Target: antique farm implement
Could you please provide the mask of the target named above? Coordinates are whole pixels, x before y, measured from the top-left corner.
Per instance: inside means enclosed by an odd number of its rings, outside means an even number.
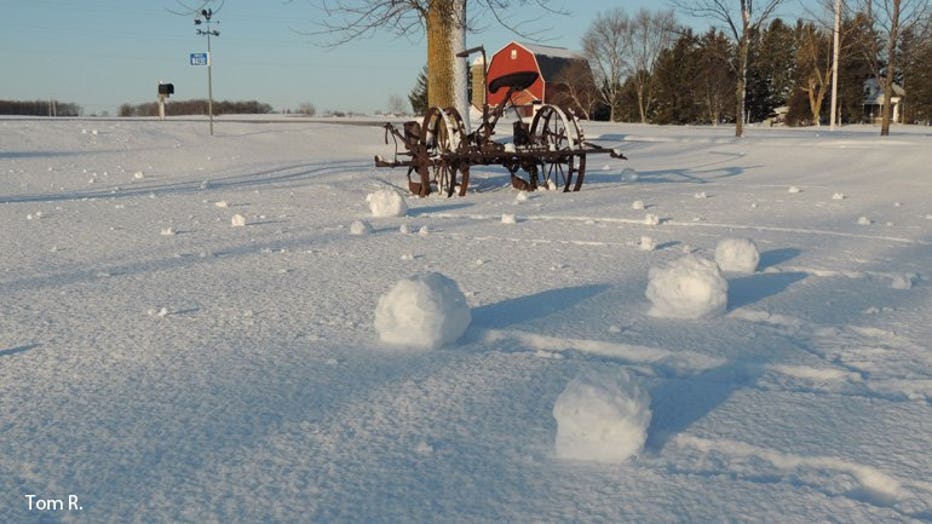
[[[501,165],[509,171],[513,187],[522,190],[535,190],[540,187],[579,192],[584,180],[587,153],[606,153],[615,158],[627,159],[618,150],[604,148],[587,141],[574,114],[555,105],[542,104],[527,124],[521,116],[511,97],[523,91],[536,81],[539,75],[535,70],[506,74],[490,80],[487,84],[488,92],[495,93],[506,89],[505,102],[494,107],[484,102],[481,122],[472,133],[467,133],[462,117],[455,108],[431,107],[421,121],[405,121],[401,130],[389,123],[385,124],[385,141],[395,140],[395,157],[390,161],[376,155],[376,167],[406,167],[409,189],[414,195],[425,196],[434,191],[446,196],[465,195],[469,182],[470,167],[477,165]],[[496,123],[512,108],[517,118],[514,122],[512,142],[500,142],[493,139]],[[474,52],[481,51],[485,63],[485,50],[480,46],[463,52],[457,56],[465,57]]]

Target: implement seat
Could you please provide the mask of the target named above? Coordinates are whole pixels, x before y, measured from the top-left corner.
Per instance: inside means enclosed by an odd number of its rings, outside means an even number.
[[[489,91],[494,94],[503,88],[508,88],[514,91],[521,91],[526,89],[534,83],[540,77],[537,71],[521,71],[500,76],[492,80],[488,85]]]

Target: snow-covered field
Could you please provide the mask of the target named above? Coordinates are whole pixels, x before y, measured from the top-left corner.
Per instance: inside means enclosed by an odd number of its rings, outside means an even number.
[[[219,122],[211,139],[205,122],[0,119],[0,522],[897,522],[932,521],[932,132],[927,128],[898,128],[884,141],[873,127],[829,130],[752,129],[738,142],[731,129],[587,125],[587,135],[630,156],[628,162],[592,155],[582,192],[517,194],[500,168],[475,169],[468,197],[407,199],[405,216],[375,217],[369,195],[404,181],[404,172],[373,169],[372,156],[392,154],[379,127],[308,123]],[[410,330],[385,328],[386,318],[408,323]]]

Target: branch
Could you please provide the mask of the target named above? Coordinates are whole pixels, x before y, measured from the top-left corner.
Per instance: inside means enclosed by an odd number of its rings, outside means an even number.
[[[370,36],[376,32],[388,30],[398,36],[405,36],[425,28],[429,10],[438,5],[443,9],[452,9],[452,2],[445,0],[308,0],[324,13],[317,22],[318,30],[300,33],[311,36],[338,37],[324,46],[331,48],[353,40]],[[542,40],[541,35],[550,28],[533,31],[525,31],[522,26],[540,21],[553,14],[569,14],[549,6],[551,0],[472,0],[472,4],[491,15],[484,17],[471,15],[466,25],[467,31],[474,31],[477,27],[475,21],[490,18],[519,37],[536,41]],[[529,4],[544,9],[547,14],[514,23],[505,16],[510,8]]]
[[[182,0],[176,0],[177,2],[183,9],[182,11],[177,11],[167,8],[165,9],[173,14],[183,16],[189,16],[198,14],[202,11],[210,6],[215,0],[203,0],[197,5],[193,7]],[[211,11],[215,13],[219,12],[222,8],[226,0],[219,0],[219,5]]]

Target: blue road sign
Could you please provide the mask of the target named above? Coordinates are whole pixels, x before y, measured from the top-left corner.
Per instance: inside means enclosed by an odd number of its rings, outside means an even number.
[[[190,65],[195,66],[204,66],[209,65],[209,54],[205,52],[199,53],[190,53]]]

